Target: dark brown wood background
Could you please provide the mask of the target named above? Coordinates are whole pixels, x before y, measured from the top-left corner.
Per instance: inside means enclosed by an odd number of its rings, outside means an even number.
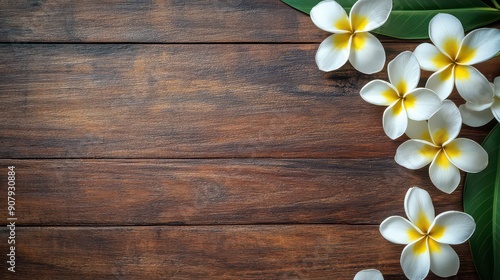
[[[0,279],[351,279],[360,269],[377,268],[389,279],[404,279],[398,260],[404,246],[388,243],[377,231],[381,221],[391,215],[404,215],[403,198],[408,188],[417,185],[431,192],[437,212],[462,209],[462,186],[451,196],[440,192],[430,184],[426,168],[413,172],[397,165],[393,159],[397,147],[406,139],[390,141],[381,129],[382,108],[365,103],[358,94],[361,87],[372,79],[387,79],[386,70],[371,76],[358,73],[349,64],[332,73],[319,72],[313,59],[318,45],[328,34],[316,28],[308,17],[276,0],[209,0],[189,1],[167,0],[69,0],[1,0],[0,9],[0,194],[2,223],[7,224],[7,165],[16,166],[16,274],[7,271],[7,227],[0,230]],[[461,258],[460,279],[476,279],[468,244],[454,246]],[[389,61],[404,50],[413,50],[421,41],[400,41],[382,37]],[[499,58],[477,66],[490,80],[500,75]],[[479,129],[463,128],[462,135],[481,142],[493,125]],[[422,86],[430,73],[422,73]]]

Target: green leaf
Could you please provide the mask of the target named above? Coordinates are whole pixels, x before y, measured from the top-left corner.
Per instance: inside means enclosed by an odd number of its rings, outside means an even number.
[[[322,0],[283,0],[281,1],[292,7],[300,11],[309,15],[312,8]]]
[[[492,1],[494,5],[497,9],[500,9],[500,5],[496,0],[492,0]]]
[[[423,0],[419,1],[403,0],[393,0],[393,9],[386,23],[380,28],[373,30],[374,33],[402,39],[428,39],[428,25],[433,16],[439,13],[446,13],[454,15],[461,21],[466,32],[476,28],[492,23],[500,19],[500,10],[490,7],[479,0]],[[311,9],[322,0],[281,0],[285,3],[300,11],[309,14]],[[336,0],[347,12],[357,0]],[[497,3],[493,2],[497,7]]]
[[[474,262],[478,273],[481,279],[500,279],[500,246],[500,124],[497,124],[495,128],[489,133],[482,146],[488,152],[489,158],[489,163],[487,168],[479,173],[473,174],[468,174],[464,186],[464,195],[463,200],[465,212],[471,215],[475,220],[476,224],[476,228],[475,232],[469,241]]]

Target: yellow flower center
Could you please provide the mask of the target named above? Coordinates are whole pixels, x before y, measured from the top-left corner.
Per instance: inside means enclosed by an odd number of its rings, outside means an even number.
[[[353,13],[351,16],[352,29],[351,30],[352,32],[360,30],[364,30],[366,26],[369,22],[369,19],[365,16]]]
[[[419,153],[425,157],[434,157],[439,150],[438,148],[428,145],[424,145],[419,151]]]
[[[415,240],[421,238],[419,241],[417,241],[413,248],[413,254],[419,255],[427,252],[427,250],[437,253],[441,251],[441,245],[436,241],[432,238],[439,238],[443,236],[445,231],[445,227],[438,225],[434,225],[434,226],[430,233],[426,233],[422,235],[414,230],[411,236],[410,235],[411,240]]]
[[[367,38],[367,34],[364,32],[360,32],[362,33],[355,33],[351,36],[353,36],[352,47],[356,50],[360,50],[364,48],[366,44]]]
[[[400,99],[392,108],[392,112],[394,116],[398,116],[400,114],[404,111],[403,105],[403,101]]]
[[[396,86],[397,91],[398,89],[399,96],[403,97],[402,96],[407,92],[407,83],[404,81],[400,81]]]
[[[416,98],[412,95],[408,95],[403,98],[405,108],[408,109],[414,107],[416,103]]]
[[[333,44],[333,46],[337,49],[344,49],[348,47],[351,34],[349,33],[345,33],[347,34],[336,34],[332,36]]]
[[[425,235],[425,237],[420,240],[414,245],[413,249],[413,253],[417,255],[419,255],[427,252],[428,248],[430,252],[434,252],[436,253],[441,251],[441,245],[430,237],[429,235]]]
[[[433,237],[434,238],[440,238],[444,235],[445,229],[445,227],[435,224],[432,229],[429,235]]]
[[[456,61],[458,52],[460,45],[460,43],[456,38],[450,37],[444,41],[443,48],[443,50],[449,55],[452,60]]]
[[[474,57],[476,53],[476,49],[470,47],[466,45],[462,45],[462,46],[457,57],[456,62],[462,64],[469,62]]]
[[[427,241],[428,237],[427,236],[421,239],[422,240],[417,241],[413,248],[413,250],[414,254],[419,255],[424,253],[427,252]]]
[[[417,220],[415,223],[415,227],[416,226],[423,232],[427,232],[431,224],[431,222],[427,217],[423,211],[420,211],[418,215]]]
[[[438,76],[441,81],[445,81],[449,79],[451,77],[453,69],[454,69],[454,65],[448,67],[444,70],[438,74]]]
[[[341,18],[334,23],[334,27],[340,30],[348,31],[352,32],[349,20],[346,18]]]
[[[444,152],[443,153],[443,149],[441,149],[438,153],[438,154],[435,160],[436,164],[443,168],[447,168],[451,166],[451,163]]]
[[[429,249],[432,253],[433,252],[437,253],[441,251],[441,245],[437,242],[431,238],[429,237],[427,237],[427,238]]]
[[[470,78],[470,74],[469,70],[467,66],[457,65],[455,68],[455,78],[458,80],[467,80]]]
[[[437,130],[433,135],[434,144],[438,146],[442,146],[449,138],[449,135],[446,129],[440,128],[442,129]]]
[[[461,151],[459,147],[455,142],[451,142],[444,147],[443,148],[446,153],[450,158],[459,157],[461,153]]]
[[[432,61],[436,67],[441,68],[443,68],[452,63],[454,62],[451,59],[446,56],[440,53],[439,53],[432,57]]]
[[[383,92],[382,91],[382,96],[390,103],[392,103],[398,100],[400,95],[391,88],[390,88]]]

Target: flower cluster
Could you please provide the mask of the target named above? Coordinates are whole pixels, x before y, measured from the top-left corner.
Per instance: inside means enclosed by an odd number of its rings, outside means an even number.
[[[387,67],[389,81],[377,80],[371,81],[361,89],[360,94],[364,100],[374,105],[387,106],[382,118],[382,125],[386,135],[392,139],[400,138],[404,133],[411,139],[401,145],[397,150],[395,159],[398,164],[410,169],[419,169],[429,164],[429,176],[433,184],[443,192],[452,193],[458,186],[461,178],[459,170],[471,173],[481,172],[488,165],[488,156],[481,146],[468,139],[455,139],[459,134],[462,123],[472,126],[481,126],[495,118],[500,122],[500,77],[496,77],[494,85],[472,65],[491,59],[500,51],[500,30],[492,28],[482,28],[474,30],[466,35],[460,21],[452,15],[439,13],[429,22],[429,36],[432,43],[421,43],[413,52],[405,51],[389,62]],[[311,9],[311,18],[315,25],[326,31],[334,33],[321,43],[316,54],[316,63],[321,71],[334,71],[349,61],[355,69],[367,75],[380,71],[385,63],[385,52],[379,40],[368,32],[383,25],[389,17],[392,7],[392,0],[359,0],[352,7],[349,14],[334,0],[324,0]],[[455,87],[465,103],[458,108],[450,101],[446,100]],[[418,87],[421,69],[434,72],[427,81],[425,87]]]
[[[469,215],[465,213],[456,211],[448,211],[435,216],[434,208],[428,192],[419,188],[414,187],[409,189],[404,200],[404,207],[406,215],[408,219],[398,216],[392,216],[384,220],[380,225],[380,232],[384,238],[393,243],[406,245],[402,253],[400,261],[405,275],[410,279],[424,279],[430,270],[436,275],[442,277],[449,277],[457,274],[459,267],[459,257],[450,245],[465,243],[472,235],[475,229],[475,223],[473,218]]]
[[[383,25],[389,16],[392,8],[392,0],[361,0],[354,4],[348,17],[343,8],[336,2],[332,0],[326,0],[319,3],[311,10],[310,15],[312,20],[316,26],[323,30],[334,34],[325,39],[319,46],[316,56],[316,62],[320,70],[327,71],[335,70],[341,67],[349,60],[353,67],[362,73],[369,74],[379,72],[383,68],[386,59],[383,47],[379,40],[368,32]]]
[[[373,80],[361,88],[360,97],[371,104],[387,107],[383,113],[382,124],[384,131],[389,138],[396,139],[405,134],[410,139],[401,144],[396,151],[395,162],[409,169],[418,169],[429,165],[429,176],[433,184],[440,190],[451,194],[460,184],[460,170],[471,173],[480,172],[488,166],[488,154],[481,146],[472,140],[458,137],[463,123],[475,127],[484,125],[494,119],[500,122],[500,77],[494,78],[494,83],[490,83],[484,75],[472,66],[494,57],[500,50],[500,30],[492,28],[479,28],[465,35],[461,22],[452,15],[439,13],[429,22],[429,37],[432,43],[422,43],[413,51],[404,51],[387,64],[388,80]],[[424,279],[430,271],[441,277],[454,276],[459,270],[459,258],[450,245],[466,242],[475,230],[474,218],[464,212],[450,211],[435,216],[431,198],[425,190],[415,187],[408,190],[404,203],[407,219],[399,216],[389,217],[380,224],[380,232],[384,238],[394,243],[406,245],[400,260],[403,271],[409,279]],[[333,33],[321,43],[316,54],[316,63],[321,71],[334,71],[349,61],[356,70],[366,74],[372,74],[382,70],[386,59],[383,47],[379,40],[369,32],[383,25],[388,19],[392,9],[392,0],[358,0],[352,7],[349,14],[334,0],[324,0],[311,9],[310,15],[314,24],[322,30]],[[354,280],[371,279],[384,279],[379,270],[371,269],[361,271],[355,276]],[[465,102],[459,107],[447,99],[455,88]],[[421,69],[433,72],[423,87],[418,87]]]
[[[408,279],[424,279],[430,271],[441,277],[449,277],[457,274],[460,264],[459,257],[450,245],[465,243],[473,234],[476,226],[473,218],[468,214],[457,211],[446,211],[436,216],[430,195],[424,190],[414,186],[407,191],[404,201],[404,207],[407,218],[399,216],[391,216],[384,220],[380,225],[379,229],[382,236],[389,241],[398,244],[406,245],[402,252],[400,260],[401,266],[405,275]],[[381,272],[374,269],[367,269],[357,273],[353,280],[374,279],[384,280]]]

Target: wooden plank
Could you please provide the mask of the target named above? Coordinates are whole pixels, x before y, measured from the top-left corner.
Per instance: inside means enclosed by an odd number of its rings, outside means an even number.
[[[450,210],[461,210],[462,192],[460,188],[451,195],[440,192],[429,181],[426,169],[411,171],[397,165],[392,159],[382,160],[334,160],[228,159],[199,160],[1,160],[0,165],[6,175],[9,164],[16,166],[16,214],[21,225],[163,225],[261,224],[320,223],[369,224],[376,225],[391,215],[404,215],[403,199],[408,188],[416,185],[428,190],[432,197],[437,213]],[[0,192],[0,201],[7,201],[6,192]],[[1,176],[0,183],[6,185],[6,176]],[[9,217],[3,213],[4,220]]]
[[[113,45],[22,45],[0,45],[0,142],[2,146],[0,158],[197,158],[220,157],[305,157],[354,158],[393,157],[396,149],[402,140],[390,141],[383,132],[381,123],[383,108],[366,103],[359,96],[359,91],[363,85],[376,78],[387,80],[386,71],[370,76],[361,74],[348,65],[334,73],[322,74],[313,63],[317,45]],[[500,59],[495,59],[479,66],[490,80],[500,75]],[[416,44],[387,44],[388,60],[403,51],[415,49]],[[462,135],[475,140],[482,140],[489,129],[473,129],[465,128]]]
[[[271,1],[263,0],[250,1],[236,0],[205,0],[191,1],[169,0],[151,0],[147,1],[117,0],[96,1],[86,0],[71,1],[55,0],[40,1],[18,0],[1,0],[0,5],[0,42],[96,42],[100,43],[119,42],[142,43],[147,42],[156,43],[257,42],[321,42],[329,34],[316,27],[308,16],[291,8],[278,0]],[[396,40],[379,35],[380,40],[388,42]],[[498,23],[490,26],[498,27]]]
[[[52,0],[40,1],[18,0],[1,0],[0,5],[0,42],[129,42],[142,43],[146,42],[159,43],[251,42],[320,42],[329,35],[315,26],[307,15],[295,10],[278,0],[269,1],[265,0],[246,1],[240,0],[204,0],[192,1],[170,0],[165,1],[155,0],[134,1],[130,0],[109,0],[103,1],[81,0]],[[380,36],[383,41],[390,42],[396,39]],[[498,28],[500,23],[490,25]]]
[[[165,42],[183,43],[202,42],[320,42],[325,36],[324,32],[314,26],[309,17],[289,7],[280,1],[259,0],[255,1],[229,0],[208,0],[188,1],[170,0],[166,1],[152,0],[145,1],[117,0],[96,1],[86,0],[72,0],[68,1],[56,0],[39,1],[17,0],[1,0],[0,5],[0,42],[7,42]]]
[[[16,274],[11,273],[4,269],[0,270],[2,279],[36,278],[51,279],[107,279],[111,278],[130,279],[352,279],[357,271],[368,268],[378,268],[384,273],[385,279],[404,279],[399,263],[399,257],[404,246],[392,244],[382,238],[376,226],[304,225],[306,226],[229,226],[165,227],[99,227],[95,228],[43,227],[16,228]],[[463,244],[454,247],[461,259],[461,266],[458,279],[477,279],[467,245]],[[1,240],[6,240],[8,232],[4,227],[0,233]],[[0,242],[0,252],[7,252],[6,242]],[[440,279],[432,275],[426,279]]]

